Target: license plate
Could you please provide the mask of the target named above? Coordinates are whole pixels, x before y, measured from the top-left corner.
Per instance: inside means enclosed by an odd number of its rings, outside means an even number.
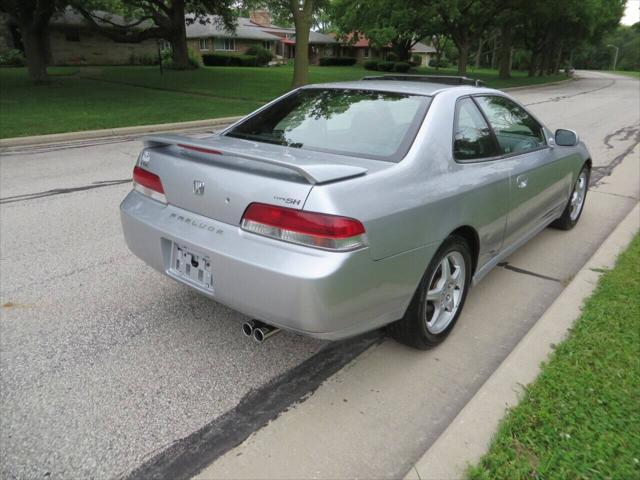
[[[173,243],[171,272],[179,278],[187,282],[209,290],[213,290],[212,279],[211,264],[209,258],[205,255],[199,254],[192,251],[183,246]]]

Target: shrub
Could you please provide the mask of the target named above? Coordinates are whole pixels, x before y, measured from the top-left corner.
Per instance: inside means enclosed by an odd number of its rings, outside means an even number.
[[[381,71],[389,72],[393,70],[394,68],[395,62],[391,61],[381,61],[380,63],[379,61],[377,68]]]
[[[407,73],[411,67],[409,63],[405,62],[396,62],[393,67],[393,70],[396,72],[403,73]]]
[[[441,59],[439,63],[436,59],[433,59],[428,62],[429,67],[436,68],[446,68],[450,66],[449,62],[445,59]]]
[[[203,64],[207,66],[257,66],[257,57],[253,55],[241,55],[225,53],[214,53],[210,54],[206,54],[202,55]]]
[[[171,48],[166,48],[160,51],[160,58],[163,66],[169,69],[181,69],[174,65],[172,57],[172,52]],[[189,69],[194,68],[200,68],[201,64],[199,57],[192,49],[188,49],[188,55]]]
[[[25,59],[24,54],[20,51],[16,49],[12,49],[0,54],[0,65],[21,66],[25,66]]]
[[[378,68],[379,60],[369,60],[364,62],[364,68],[367,70],[378,70]]]
[[[421,65],[422,63],[422,57],[419,55],[417,54],[413,54],[409,63],[412,67],[416,67]]]
[[[386,55],[386,60],[389,61],[394,62],[398,60],[398,56],[393,52],[388,52]]]
[[[128,59],[128,65],[144,65],[146,66],[151,65],[158,65],[158,60],[157,55],[150,54],[146,53],[138,55],[132,52]]]
[[[255,56],[257,65],[262,66],[266,65],[273,59],[273,55],[271,51],[264,48],[258,45],[254,45],[249,48],[245,53],[247,55]]]
[[[356,62],[356,57],[321,57],[319,60],[319,66],[353,66]]]

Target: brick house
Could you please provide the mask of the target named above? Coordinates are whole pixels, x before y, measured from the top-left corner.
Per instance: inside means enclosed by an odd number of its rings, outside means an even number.
[[[158,56],[158,42],[154,39],[150,39],[137,43],[123,43],[114,41],[91,29],[81,15],[68,8],[65,13],[52,18],[49,25],[49,57],[51,65],[115,65],[145,63],[150,63],[156,60]],[[115,24],[125,25],[130,22],[118,15],[110,15],[109,20]]]
[[[352,57],[356,58],[357,63],[362,63],[370,59],[377,58],[384,58],[392,50],[389,48],[375,48],[370,45],[370,41],[363,34],[359,34],[356,41],[354,38],[354,34],[350,33],[341,39],[338,49],[338,55]],[[428,66],[428,62],[432,59],[436,51],[434,47],[418,41],[411,50],[411,55],[419,55],[421,58],[421,66]]]
[[[221,51],[241,54],[254,45],[259,45],[270,50],[279,59],[289,59],[295,57],[295,30],[291,28],[280,27],[272,24],[270,14],[264,10],[259,10],[251,13],[249,18],[239,17],[235,33],[227,31],[216,20],[215,16],[210,16],[208,22],[204,24],[197,22],[187,25],[187,38],[190,49],[200,55],[216,51]],[[338,41],[327,35],[311,31],[309,42],[309,53],[310,63],[317,63],[319,58],[323,56],[333,56],[337,54]]]
[[[137,43],[122,43],[116,42],[90,28],[82,16],[68,7],[63,13],[55,16],[51,19],[48,29],[48,53],[50,65],[111,65],[146,64],[157,61],[159,49],[167,47],[168,43],[163,40],[150,39]],[[259,45],[272,51],[278,59],[286,60],[295,57],[295,29],[272,25],[269,13],[263,9],[251,13],[249,18],[239,17],[235,33],[226,31],[214,16],[210,16],[207,22],[187,22],[186,30],[188,47],[197,55],[218,51],[241,54],[254,45]],[[334,37],[310,31],[309,51],[310,63],[317,63],[321,56],[335,56],[340,54],[340,44]],[[22,49],[19,33],[7,16],[0,16],[0,46],[3,52],[11,48]],[[125,25],[131,22],[119,15],[98,13],[117,25]],[[142,24],[143,29],[149,25]]]

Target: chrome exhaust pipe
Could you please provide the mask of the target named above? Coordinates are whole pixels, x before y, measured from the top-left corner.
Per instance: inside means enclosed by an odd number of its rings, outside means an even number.
[[[264,324],[253,329],[253,337],[255,341],[259,343],[263,343],[267,339],[276,334],[280,332],[280,329],[266,324]]]
[[[254,332],[254,331],[258,326],[257,322],[255,320],[251,320],[246,322],[242,325],[242,331],[244,335],[248,337],[252,337]]]

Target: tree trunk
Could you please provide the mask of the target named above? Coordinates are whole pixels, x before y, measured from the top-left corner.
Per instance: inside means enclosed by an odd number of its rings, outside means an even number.
[[[512,26],[508,23],[506,23],[501,26],[500,35],[500,46],[498,52],[498,59],[499,79],[507,79],[511,77],[511,63],[512,41]]]
[[[495,69],[497,65],[497,61],[498,41],[498,35],[495,35],[494,38],[492,51],[491,60],[491,69]]]
[[[172,37],[170,41],[171,45],[172,61],[172,68],[182,70],[193,68],[189,61],[189,57],[187,44],[186,37],[179,34],[177,34]]]
[[[479,70],[481,63],[481,59],[483,51],[483,46],[484,42],[482,38],[479,39],[478,49],[476,53],[475,62],[475,68]]]
[[[535,51],[532,52],[531,61],[529,66],[528,75],[530,77],[535,76],[538,66],[540,59],[540,53]]]
[[[468,41],[464,42],[459,42],[457,46],[459,54],[458,63],[458,75],[466,75],[467,71],[467,67],[469,51],[470,47]]]
[[[309,54],[310,19],[311,18],[302,18],[303,14],[301,13],[295,16],[295,30],[296,38],[294,68],[294,73],[292,87],[295,88],[308,84]]]
[[[548,45],[543,48],[542,59],[539,66],[537,74],[539,76],[543,76],[547,70],[549,65],[549,61],[550,57]]]
[[[397,57],[397,61],[409,61],[411,53],[411,41],[404,39],[397,39],[392,42],[392,46],[393,50]]]
[[[552,73],[556,75],[558,74],[561,66],[563,53],[562,42],[558,45],[557,52],[555,62]]]
[[[169,39],[172,49],[172,67],[176,69],[188,69],[193,68],[189,61],[188,49],[186,36],[185,13],[185,4],[184,0],[173,0],[170,14],[171,26],[171,38]]]
[[[47,37],[46,28],[40,28],[32,25],[28,26],[22,25],[21,28],[25,53],[27,68],[30,81],[36,84],[41,84],[48,83],[49,79],[47,72]]]

